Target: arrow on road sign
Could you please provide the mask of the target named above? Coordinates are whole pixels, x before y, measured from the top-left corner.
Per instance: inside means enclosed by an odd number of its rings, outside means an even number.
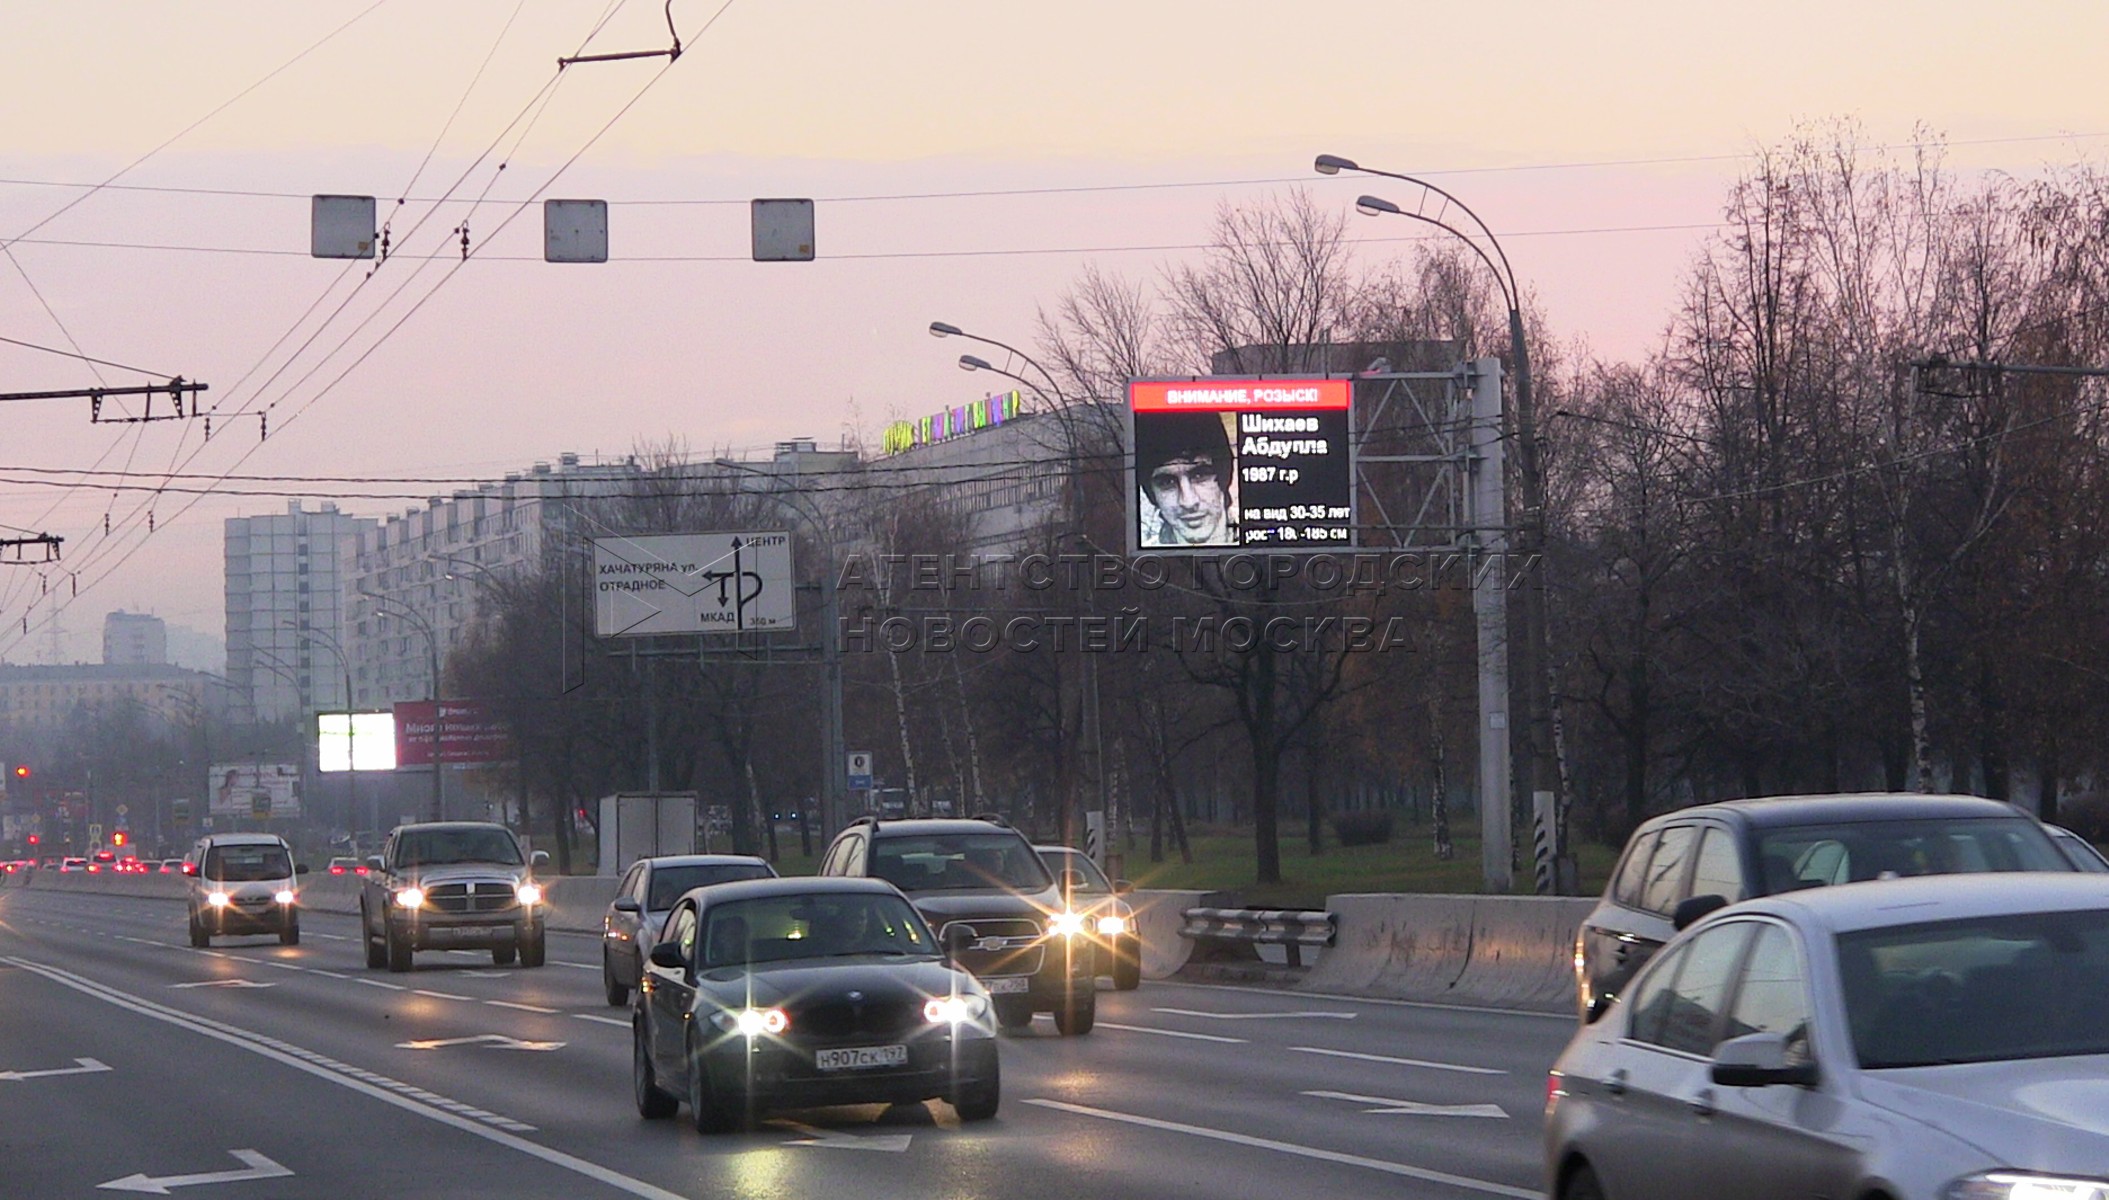
[[[16,1081],[37,1078],[85,1074],[111,1071],[112,1067],[92,1058],[77,1058],[73,1061],[79,1065],[74,1067],[39,1070],[35,1071],[12,1071],[0,1072],[0,1081]]]
[[[182,989],[217,987],[232,988],[268,988],[276,984],[265,982],[259,982],[236,978],[230,979],[193,982],[171,985],[173,988]]]
[[[786,1144],[827,1148],[892,1152],[902,1152],[909,1148],[912,1134],[890,1134],[861,1136],[823,1129],[788,1121],[782,1123],[809,1136]]]
[[[525,1041],[498,1034],[487,1034],[474,1036],[448,1039],[416,1040],[396,1044],[397,1048],[424,1050],[471,1044],[485,1044],[490,1048],[537,1051],[552,1051],[563,1047],[567,1043],[552,1041]]]
[[[166,1195],[173,1188],[218,1183],[237,1182],[294,1176],[294,1172],[253,1149],[237,1149],[228,1152],[246,1165],[245,1169],[161,1177],[150,1177],[142,1173],[99,1184],[99,1189]]]
[[[1396,1114],[1507,1119],[1508,1114],[1496,1104],[1443,1105],[1328,1091],[1305,1091],[1304,1095],[1319,1098],[1340,1100],[1377,1106],[1363,1109],[1364,1113]]]

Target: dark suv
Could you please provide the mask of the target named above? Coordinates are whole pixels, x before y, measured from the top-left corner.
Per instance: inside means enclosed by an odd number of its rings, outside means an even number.
[[[1810,887],[1913,875],[2017,871],[2069,871],[2074,869],[2036,818],[2007,803],[1967,796],[1902,794],[1845,794],[1736,800],[1696,806],[1649,819],[1632,834],[1603,897],[1581,925],[1575,952],[1579,1007],[1585,1019],[1593,1019],[1594,1003],[1616,995],[1648,959],[1679,930],[1726,903]]]
[[[1027,1026],[1037,1012],[1050,1012],[1063,1035],[1088,1034],[1095,1021],[1094,951],[1083,916],[1065,908],[1057,883],[1025,836],[994,820],[940,819],[880,820],[866,816],[846,827],[827,849],[819,874],[883,879],[899,888],[925,917],[959,965],[979,978],[990,994],[999,1024],[1012,1029]]]

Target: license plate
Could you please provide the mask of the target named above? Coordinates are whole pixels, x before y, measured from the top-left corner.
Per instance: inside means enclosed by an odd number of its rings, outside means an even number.
[[[905,1065],[908,1059],[906,1045],[897,1044],[888,1046],[823,1049],[815,1051],[815,1067],[823,1071],[864,1069]]]
[[[986,990],[992,994],[1014,994],[1028,992],[1030,980],[1027,976],[990,978],[983,981]]]

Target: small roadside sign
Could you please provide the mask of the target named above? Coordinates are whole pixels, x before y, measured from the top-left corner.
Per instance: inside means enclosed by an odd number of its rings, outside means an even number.
[[[848,787],[852,790],[870,790],[873,785],[873,753],[868,751],[852,751],[847,754],[847,763]]]

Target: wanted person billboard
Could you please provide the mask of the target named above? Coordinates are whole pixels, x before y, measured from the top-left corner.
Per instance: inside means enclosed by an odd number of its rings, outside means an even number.
[[[1352,469],[1348,419],[1352,384],[1350,380],[1208,377],[1188,380],[1135,380],[1129,386],[1130,550],[1135,552],[1340,549],[1354,546]]]

